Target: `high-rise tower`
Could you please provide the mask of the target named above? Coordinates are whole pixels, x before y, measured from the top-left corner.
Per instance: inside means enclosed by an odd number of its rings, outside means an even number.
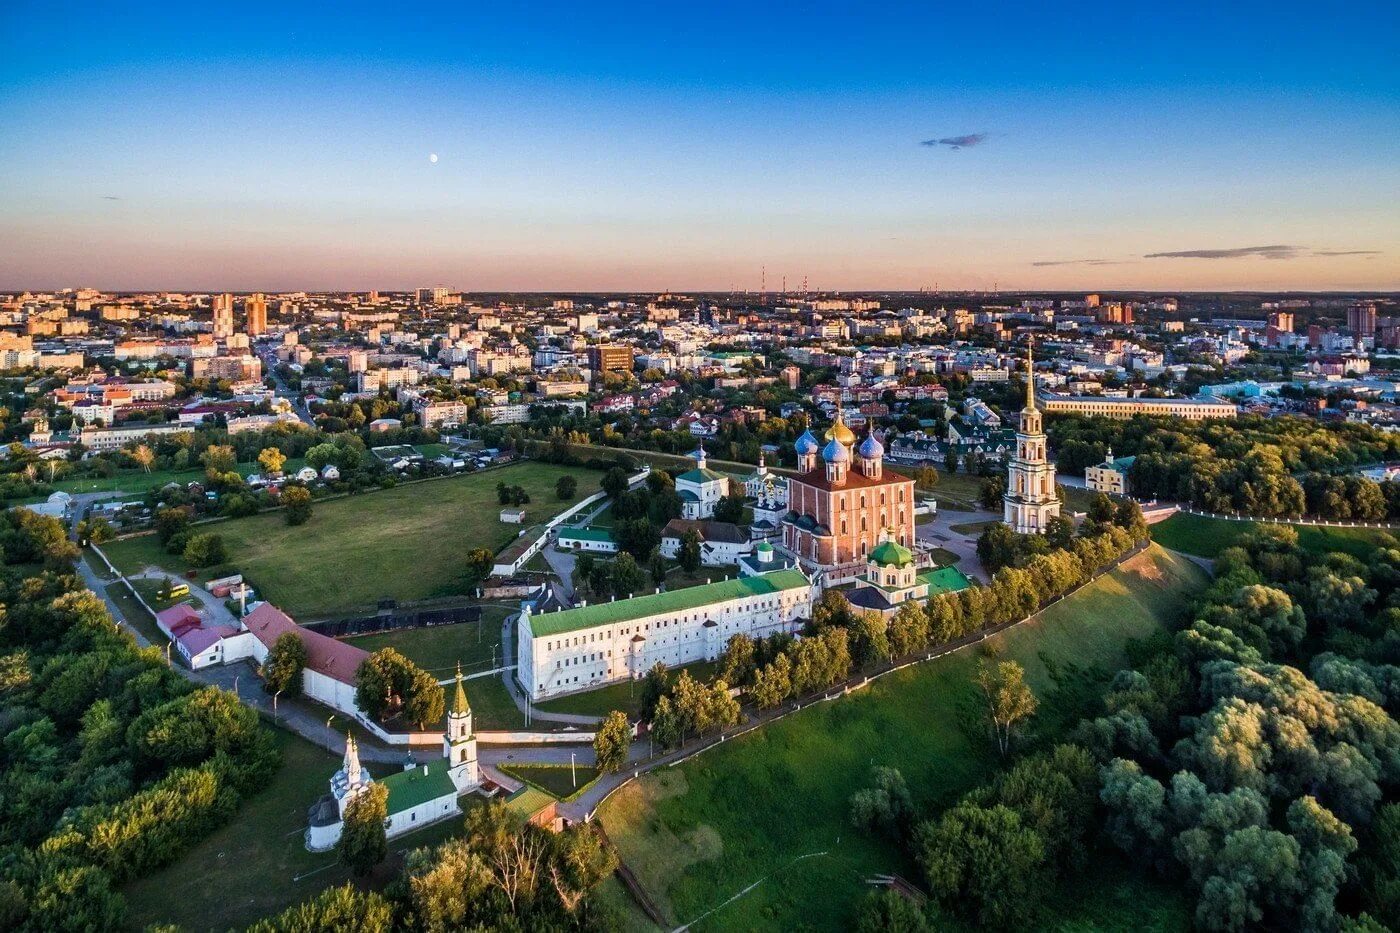
[[[1028,345],[1027,368],[1027,402],[1021,413],[1016,439],[1016,451],[1008,466],[1007,488],[1004,497],[1004,522],[1018,533],[1044,533],[1050,519],[1060,514],[1060,502],[1057,494],[1055,467],[1047,458],[1047,440],[1042,428],[1042,415],[1036,406],[1032,349]]]

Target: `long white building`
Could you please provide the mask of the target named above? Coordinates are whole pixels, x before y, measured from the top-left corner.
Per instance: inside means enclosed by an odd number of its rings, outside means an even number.
[[[530,697],[536,699],[598,687],[608,683],[641,676],[658,661],[669,668],[719,657],[731,636],[742,633],[758,638],[781,632],[796,632],[811,613],[814,587],[806,575],[797,570],[787,569],[682,589],[536,615],[523,611],[517,624],[518,678]]]
[[[1117,419],[1126,419],[1139,415],[1158,417],[1175,417],[1190,421],[1220,418],[1235,418],[1238,412],[1237,406],[1231,402],[1211,399],[1153,398],[1127,398],[1081,395],[1041,394],[1040,403],[1045,412],[1051,414],[1085,414]]]

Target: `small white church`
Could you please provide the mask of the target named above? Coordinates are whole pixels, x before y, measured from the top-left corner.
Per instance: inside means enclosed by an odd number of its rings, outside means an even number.
[[[472,728],[472,716],[459,668],[452,708],[448,714],[442,759],[424,764],[408,762],[403,770],[378,780],[388,790],[386,836],[392,838],[461,813],[458,797],[481,786],[476,743]],[[309,850],[318,852],[332,849],[341,837],[347,807],[375,781],[360,763],[357,744],[352,734],[348,735],[342,767],[330,778],[330,790],[309,809],[305,844]]]
[[[675,483],[677,493],[682,503],[682,517],[689,520],[707,519],[713,516],[715,507],[729,492],[729,477],[708,469],[706,453],[702,443],[690,455],[695,461],[694,468],[676,477]]]

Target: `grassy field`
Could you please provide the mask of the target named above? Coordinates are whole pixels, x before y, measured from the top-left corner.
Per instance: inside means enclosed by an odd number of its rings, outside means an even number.
[[[504,773],[539,788],[559,799],[566,799],[583,789],[598,776],[597,770],[590,766],[579,765],[572,768],[568,765],[502,765],[498,768]]]
[[[622,710],[635,720],[639,710],[643,685],[641,681],[628,680],[615,683],[596,689],[534,704],[536,708],[549,712],[596,716],[602,717],[614,710]],[[670,672],[673,679],[682,670],[688,671],[693,678],[700,681],[707,681],[717,673],[717,662],[698,662],[675,669]]]
[[[553,490],[558,477],[570,472],[580,479],[580,496],[592,493],[600,477],[596,472],[537,463],[522,463],[480,473],[413,484],[316,504],[312,519],[304,526],[292,527],[276,512],[199,527],[223,536],[230,558],[227,564],[206,573],[205,577],[231,570],[243,573],[262,596],[300,619],[370,610],[383,598],[407,601],[466,594],[470,589],[463,567],[466,553],[477,546],[497,551],[515,539],[521,528],[498,522],[497,482],[523,486],[532,498],[528,507],[532,523],[546,520],[572,504],[558,501]],[[165,554],[153,535],[115,541],[103,549],[120,570],[130,574],[151,563],[182,574],[189,568],[180,557]]]
[[[890,675],[851,697],[812,707],[677,766],[649,774],[610,797],[599,813],[613,841],[671,922],[690,922],[762,879],[753,890],[702,920],[695,929],[848,930],[854,907],[867,889],[863,880],[878,872],[896,871],[915,877],[918,870],[887,844],[848,827],[848,796],[866,783],[872,765],[891,765],[902,771],[926,812],[946,805],[989,774],[996,764],[989,742],[974,726],[977,704],[972,679],[980,648],[966,651]],[[1126,641],[1148,635],[1174,619],[1186,595],[1204,585],[1206,575],[1188,561],[1155,548],[1024,625],[988,641],[994,650],[1025,665],[1029,681],[1043,701],[1042,721],[1056,722],[1054,670],[1064,675],[1075,667],[1111,670],[1120,663]],[[1110,898],[1116,893],[1097,888],[1087,893]],[[1066,927],[1090,929],[1092,920]]]
[[[1232,545],[1260,523],[1222,519],[1180,513],[1149,527],[1153,540],[1167,548],[1202,557],[1213,558]],[[1365,561],[1376,547],[1395,546],[1396,536],[1388,530],[1373,528],[1348,528],[1295,525],[1301,547],[1310,553],[1319,555],[1331,551],[1344,551]]]
[[[501,660],[501,623],[513,611],[499,606],[483,606],[480,621],[372,634],[345,639],[350,643],[371,652],[387,647],[392,647],[440,679],[451,676],[460,662],[464,674],[490,669]]]

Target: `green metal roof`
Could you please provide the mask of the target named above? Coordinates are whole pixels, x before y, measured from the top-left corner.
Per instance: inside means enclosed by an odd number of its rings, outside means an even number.
[[[903,567],[913,562],[913,555],[911,551],[894,541],[888,539],[876,546],[870,553],[868,557],[869,561],[885,566]]]
[[[556,798],[542,790],[526,785],[506,798],[505,805],[507,809],[516,813],[528,820],[546,807],[555,802]]]
[[[693,469],[681,474],[675,478],[677,482],[685,481],[699,484],[709,482],[721,481],[727,478],[723,475],[707,468],[706,468],[704,469]]]
[[[960,591],[971,587],[971,581],[957,568],[952,565],[917,575],[918,579],[929,586],[928,596],[934,596],[943,593]]]
[[[676,613],[738,598],[763,595],[811,586],[801,571],[787,569],[681,589],[531,616],[530,621],[531,629],[536,637],[555,635],[667,613]]]
[[[388,790],[387,813],[392,814],[402,812],[437,798],[449,795],[456,796],[456,788],[448,772],[449,764],[446,759],[439,759],[428,763],[425,774],[423,765],[416,765],[412,770],[396,772],[379,780]]]
[[[558,539],[572,539],[584,541],[606,542],[610,543],[614,541],[611,531],[606,528],[580,527],[566,527],[559,530]]]

